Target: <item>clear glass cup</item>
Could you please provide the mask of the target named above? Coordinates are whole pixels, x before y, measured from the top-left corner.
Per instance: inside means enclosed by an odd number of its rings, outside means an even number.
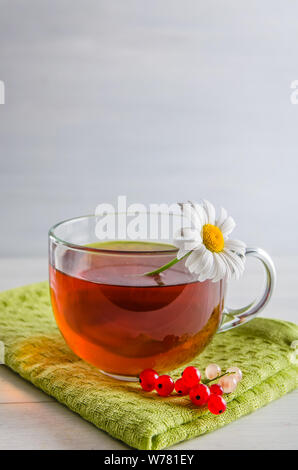
[[[271,259],[263,250],[248,248],[246,254],[260,259],[265,267],[267,283],[263,294],[259,300],[239,310],[228,309],[224,305],[227,283],[225,279],[214,283],[210,281],[198,282],[195,276],[187,270],[184,259],[157,276],[147,276],[143,274],[160,267],[175,258],[177,251],[171,244],[171,239],[153,240],[148,237],[140,244],[140,240],[130,240],[124,243],[116,238],[98,246],[97,216],[84,216],[58,223],[49,231],[49,271],[51,300],[56,322],[70,348],[81,358],[97,367],[100,371],[119,379],[134,380],[144,368],[154,368],[160,373],[172,370],[190,361],[205,348],[215,333],[224,331],[244,323],[254,317],[269,301],[275,283],[275,270]],[[222,322],[226,313],[233,316],[228,322]],[[170,214],[171,224],[176,215]],[[122,224],[127,222],[122,217]]]

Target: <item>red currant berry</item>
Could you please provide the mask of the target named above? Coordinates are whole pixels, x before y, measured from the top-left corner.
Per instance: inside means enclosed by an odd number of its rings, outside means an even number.
[[[178,394],[182,396],[190,394],[189,393],[190,389],[185,383],[183,379],[184,378],[179,378],[175,383],[175,390]]]
[[[199,370],[195,367],[193,366],[190,366],[186,367],[182,374],[182,377],[186,385],[190,388],[194,387],[194,386],[198,385],[201,379],[201,374]]]
[[[212,394],[208,402],[208,408],[211,413],[217,415],[224,413],[226,409],[226,403],[222,396]]]
[[[174,389],[174,382],[170,376],[168,375],[162,375],[157,379],[155,384],[155,388],[157,392],[160,396],[169,396],[172,392]]]
[[[214,384],[210,386],[210,390],[211,394],[220,395],[220,396],[223,395],[223,388],[218,384]]]
[[[198,406],[202,406],[206,404],[208,402],[210,395],[210,390],[208,386],[204,384],[199,384],[192,388],[189,395],[192,402],[193,403]]]
[[[152,391],[155,387],[156,380],[159,378],[158,374],[155,370],[151,369],[146,369],[141,372],[141,373],[139,377],[139,381],[141,386],[144,391]]]

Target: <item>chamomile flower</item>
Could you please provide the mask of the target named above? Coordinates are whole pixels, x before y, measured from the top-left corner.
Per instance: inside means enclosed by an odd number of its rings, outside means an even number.
[[[229,239],[229,236],[235,227],[235,223],[232,217],[228,216],[226,210],[222,208],[217,218],[214,206],[209,202],[204,200],[202,204],[187,203],[182,205],[183,215],[190,221],[190,227],[182,228],[174,242],[178,249],[177,260],[187,256],[185,264],[189,271],[197,275],[198,280],[202,282],[209,279],[215,282],[225,277],[228,279],[234,278],[239,279],[244,270],[246,245],[242,241]]]

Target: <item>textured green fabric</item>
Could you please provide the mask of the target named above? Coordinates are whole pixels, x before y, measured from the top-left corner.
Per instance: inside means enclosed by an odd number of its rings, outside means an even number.
[[[232,365],[237,365],[242,369],[244,376],[235,393],[227,396],[228,406],[225,414],[216,417],[207,411],[193,406],[187,397],[183,398],[173,395],[167,398],[158,397],[156,393],[144,393],[137,383],[119,382],[102,375],[95,368],[79,359],[69,349],[56,327],[49,301],[48,283],[40,283],[0,293],[0,339],[5,343],[5,363],[12,369],[41,389],[98,427],[131,446],[140,449],[161,449],[183,440],[192,438],[216,429],[234,420],[263,406],[297,387],[298,375],[298,367],[293,360],[293,351],[289,345],[298,338],[298,326],[287,322],[258,318],[243,326],[225,333],[216,335],[205,351],[191,363],[203,370],[209,362],[216,362],[224,369]],[[172,372],[173,377],[178,377],[182,369]]]

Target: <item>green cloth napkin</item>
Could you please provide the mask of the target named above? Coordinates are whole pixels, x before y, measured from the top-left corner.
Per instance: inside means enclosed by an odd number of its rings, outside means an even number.
[[[283,321],[258,318],[243,326],[215,336],[211,344],[192,363],[203,371],[208,363],[215,362],[225,369],[233,365],[240,367],[243,372],[243,379],[234,393],[227,396],[228,405],[227,410],[223,415],[216,416],[191,404],[189,398],[172,395],[167,398],[159,397],[155,392],[149,393],[143,392],[138,383],[120,382],[103,375],[95,368],[79,359],[68,347],[56,326],[50,305],[48,283],[44,282],[11,290],[0,294],[0,338],[5,344],[5,364],[39,388],[114,437],[137,449],[161,449],[214,430],[269,403],[296,388],[298,384],[298,367],[291,343],[298,338],[298,325]],[[175,379],[181,374],[182,368],[171,373]]]

